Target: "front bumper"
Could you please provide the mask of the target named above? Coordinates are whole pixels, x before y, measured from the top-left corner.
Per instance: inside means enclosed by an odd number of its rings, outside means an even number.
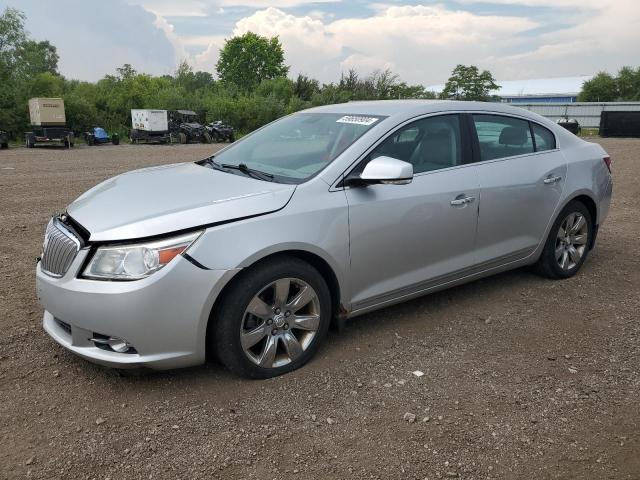
[[[66,274],[61,278],[54,278],[42,272],[40,264],[37,265],[36,285],[38,298],[44,308],[43,327],[50,336],[65,348],[90,361],[111,367],[124,368],[146,367],[156,369],[169,369],[201,364],[206,358],[206,329],[213,303],[223,287],[238,270],[206,270],[198,267],[179,255],[166,267],[144,279],[129,282],[115,281],[100,281],[76,278],[89,252],[85,249],[80,251]],[[117,337],[127,340],[135,349],[136,353],[120,353],[99,347],[90,339],[100,335]]]

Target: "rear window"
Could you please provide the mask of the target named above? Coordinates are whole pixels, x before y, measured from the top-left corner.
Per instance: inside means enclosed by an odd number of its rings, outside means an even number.
[[[546,128],[539,125],[535,123],[531,123],[535,140],[536,151],[544,151],[556,149],[555,138],[552,132]]]
[[[478,114],[473,116],[480,147],[481,161],[496,159],[532,153],[534,152],[534,146],[528,121],[510,117],[495,115]]]

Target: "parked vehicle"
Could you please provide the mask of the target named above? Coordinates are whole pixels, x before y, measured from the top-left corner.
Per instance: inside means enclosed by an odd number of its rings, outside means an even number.
[[[112,143],[114,145],[119,145],[119,136],[116,132],[110,137],[104,128],[98,127],[93,127],[84,133],[84,138],[87,145],[90,146],[100,144]]]
[[[42,257],[37,266],[37,292],[44,309],[44,328],[60,345],[89,360],[114,367],[177,368],[201,363],[213,352],[234,373],[260,379],[288,372],[303,365],[316,353],[333,318],[339,321],[418,296],[514,268],[533,265],[536,271],[552,279],[570,278],[580,270],[595,242],[597,233],[608,213],[612,192],[611,159],[600,145],[583,141],[551,121],[523,109],[495,103],[442,101],[359,102],[319,107],[284,117],[204,160],[124,173],[84,193],[47,226]]]
[[[3,130],[0,130],[0,148],[5,149],[9,148],[8,147],[9,137],[7,132]]]
[[[211,137],[205,126],[198,122],[198,116],[195,112],[188,110],[176,110],[169,113],[170,119],[169,126],[172,137],[182,144],[190,143],[194,142],[199,143],[211,143]]]
[[[233,127],[223,123],[223,122],[219,120],[209,123],[206,127],[212,140],[217,143],[225,142],[227,141],[231,143],[235,142],[235,135]]]
[[[129,136],[131,143],[168,143],[171,139],[169,129],[167,110],[147,109],[131,109],[132,127],[130,131]]]
[[[25,133],[25,144],[27,148],[33,148],[39,144],[54,145],[62,145],[66,147],[73,147],[75,138],[73,133],[70,129],[66,127],[66,120],[64,102],[62,98],[33,98],[29,100],[29,107],[30,119],[32,130]]]

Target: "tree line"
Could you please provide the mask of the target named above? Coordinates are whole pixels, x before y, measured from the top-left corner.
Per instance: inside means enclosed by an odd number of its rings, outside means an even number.
[[[24,29],[25,15],[17,9],[7,8],[0,17],[0,129],[8,131],[13,138],[19,139],[29,127],[28,99],[34,97],[62,97],[65,103],[68,126],[77,134],[93,126],[101,126],[126,138],[130,125],[130,110],[136,108],[189,109],[200,113],[203,121],[223,120],[241,133],[249,132],[284,115],[315,106],[361,100],[408,99],[429,99],[442,98],[464,100],[498,101],[493,94],[498,87],[492,74],[475,66],[457,65],[439,96],[421,85],[409,85],[389,70],[379,70],[365,76],[351,69],[342,75],[338,81],[323,84],[302,73],[290,79],[281,44],[277,38],[265,38],[250,32],[227,40],[221,51],[216,67],[216,78],[211,72],[195,71],[183,60],[172,75],[155,76],[136,71],[132,65],[126,64],[96,82],[67,79],[58,72],[58,52],[49,41],[33,41]],[[585,84],[582,96],[590,101],[604,101],[608,99],[638,99],[640,71],[626,67],[614,78],[601,73]]]
[[[606,72],[600,72],[583,84],[582,90],[578,97],[578,101],[589,102],[637,101],[640,101],[640,67],[636,68],[625,66],[619,70],[616,75],[612,75]]]
[[[25,15],[17,9],[7,8],[0,18],[0,128],[9,132],[13,138],[19,138],[29,126],[28,99],[34,97],[62,97],[65,102],[68,127],[78,133],[92,126],[102,126],[125,137],[130,126],[130,109],[137,108],[189,109],[199,112],[205,121],[222,120],[232,125],[241,133],[249,132],[283,115],[315,106],[361,100],[406,99],[432,99],[438,96],[421,85],[409,85],[389,70],[380,70],[364,76],[353,70],[343,73],[338,81],[324,84],[301,73],[291,80],[281,44],[277,38],[265,38],[250,32],[226,41],[216,66],[217,79],[210,72],[195,71],[184,61],[172,75],[155,76],[136,71],[132,65],[126,64],[96,82],[91,82],[67,79],[58,72],[58,55],[55,46],[46,41],[38,42],[30,39],[24,27]],[[448,98],[488,100],[490,90],[496,87],[490,73],[459,65],[445,91]]]

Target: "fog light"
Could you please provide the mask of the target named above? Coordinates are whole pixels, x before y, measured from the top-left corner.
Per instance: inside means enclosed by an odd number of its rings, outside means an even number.
[[[89,339],[97,347],[104,350],[117,352],[118,353],[128,353],[130,354],[137,353],[136,349],[127,341],[121,338],[112,336],[108,336],[100,334],[94,333],[93,337]]]
[[[106,342],[113,351],[120,353],[124,353],[128,352],[132,345],[125,340],[121,339],[117,337],[109,337]]]

